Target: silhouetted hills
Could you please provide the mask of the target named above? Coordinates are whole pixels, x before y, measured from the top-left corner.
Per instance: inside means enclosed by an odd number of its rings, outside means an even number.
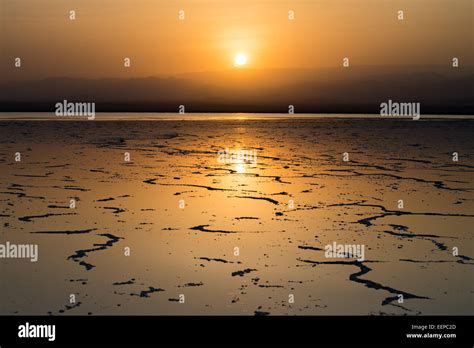
[[[287,112],[289,105],[294,105],[296,113],[379,113],[380,103],[389,100],[404,102],[421,102],[421,114],[473,114],[474,101],[474,69],[470,67],[451,68],[447,67],[343,67],[312,70],[296,69],[285,69],[263,70],[241,69],[181,74],[168,77],[82,79],[60,77],[33,81],[0,81],[0,111],[53,111],[55,103],[65,100],[81,102],[96,102],[96,111],[177,111],[179,105],[185,105],[187,112]]]

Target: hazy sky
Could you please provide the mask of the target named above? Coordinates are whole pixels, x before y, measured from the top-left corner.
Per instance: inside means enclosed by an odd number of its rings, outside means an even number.
[[[350,65],[448,65],[453,57],[459,57],[461,64],[472,64],[473,20],[473,0],[306,0],[295,1],[249,0],[180,0],[0,0],[0,74],[3,79],[22,79],[55,76],[96,77],[154,76],[188,72],[233,69],[233,59],[238,52],[246,54],[248,61],[247,68],[261,69],[274,68],[315,68],[342,65],[342,57],[350,57]],[[14,69],[14,57],[22,57],[22,69]],[[123,67],[124,57],[130,57],[132,65],[128,69]],[[76,10],[76,21],[69,20],[69,10]],[[403,10],[405,19],[401,22],[397,18],[397,10]],[[288,10],[295,10],[295,18],[292,22],[288,18]],[[179,10],[185,10],[185,20],[178,20]]]

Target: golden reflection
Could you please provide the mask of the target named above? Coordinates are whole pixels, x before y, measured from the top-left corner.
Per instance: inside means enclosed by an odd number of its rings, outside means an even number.
[[[241,163],[237,163],[235,166],[235,169],[237,173],[241,174],[246,172],[245,164]]]

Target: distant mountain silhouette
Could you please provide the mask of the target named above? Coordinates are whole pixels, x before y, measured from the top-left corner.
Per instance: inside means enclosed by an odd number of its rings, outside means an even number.
[[[369,67],[330,68],[314,70],[285,69],[271,70],[234,69],[234,70],[182,74],[168,77],[152,77],[123,79],[107,78],[101,79],[51,78],[34,81],[0,81],[0,111],[54,111],[55,103],[65,100],[76,102],[96,102],[96,111],[131,111],[176,112],[179,105],[185,105],[187,112],[288,112],[288,105],[294,105],[296,113],[380,113],[380,103],[390,100],[404,102],[421,102],[421,114],[472,114],[474,109],[474,67]]]

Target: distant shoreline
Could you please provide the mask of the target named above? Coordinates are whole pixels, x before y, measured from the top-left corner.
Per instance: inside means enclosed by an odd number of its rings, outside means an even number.
[[[99,121],[201,121],[252,120],[305,120],[317,119],[321,120],[328,119],[338,119],[365,120],[370,119],[376,121],[408,121],[417,122],[406,116],[382,116],[378,114],[351,114],[329,113],[319,113],[315,114],[307,113],[297,113],[293,114],[279,113],[201,113],[186,112],[185,114],[163,112],[98,112],[94,120],[89,120],[84,116],[64,116],[58,117],[52,112],[0,112],[0,122],[5,121],[64,121],[68,122]],[[429,115],[422,115],[419,121],[428,120],[474,120],[474,115],[441,115],[431,114]]]
[[[215,105],[211,106],[175,101],[177,102],[166,104],[143,103],[131,104],[113,104],[96,102],[96,112],[101,113],[178,113],[180,105],[184,105],[186,114],[207,113],[226,113],[281,114],[288,114],[288,103],[283,103],[272,106],[264,104],[256,106],[252,105]],[[380,103],[370,104],[371,105],[361,104],[333,105],[323,104],[318,107],[311,105],[294,104],[295,114],[365,114],[380,115]],[[474,106],[462,104],[457,106],[449,105],[434,105],[430,103],[425,104],[421,103],[421,113],[428,115],[474,115]],[[15,113],[24,112],[36,113],[45,112],[54,112],[56,102],[46,103],[6,103],[0,103],[0,113],[17,112]]]

